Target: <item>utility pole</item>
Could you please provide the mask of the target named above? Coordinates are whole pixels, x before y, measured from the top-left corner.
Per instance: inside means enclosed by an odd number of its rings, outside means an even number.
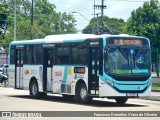
[[[98,20],[98,12],[97,15],[97,29],[96,34],[99,35],[99,31]]]
[[[104,0],[102,0],[102,1],[101,5],[93,5],[96,7],[94,8],[101,9],[101,29],[100,33],[103,34],[103,30],[104,26],[103,21],[104,9],[108,8],[106,7],[108,6],[104,5]]]
[[[101,34],[103,34],[103,26],[104,28],[103,19],[103,14],[104,4],[104,0],[102,0],[101,13]]]
[[[94,15],[93,13],[94,19],[94,23],[92,27],[92,34],[95,34],[95,21],[96,23],[95,16],[95,0],[94,1]]]
[[[30,34],[32,40],[33,38],[33,0],[32,0],[31,13],[31,36]]]
[[[16,0],[14,2],[14,41],[16,41]]]
[[[157,45],[156,52],[156,67],[157,77],[159,77],[159,56],[158,47]]]

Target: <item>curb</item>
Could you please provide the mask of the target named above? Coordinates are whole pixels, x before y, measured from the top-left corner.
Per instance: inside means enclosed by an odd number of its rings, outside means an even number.
[[[158,96],[139,96],[139,99],[151,100],[156,101],[160,101],[160,95]],[[160,90],[152,90],[151,92],[160,92]],[[159,94],[160,94],[160,93],[159,93]]]
[[[151,100],[156,101],[160,101],[160,96],[146,96],[144,97],[139,97],[139,99]]]
[[[160,92],[160,90],[152,90],[152,92]]]
[[[5,88],[9,86],[7,85],[1,85],[0,83],[0,87],[4,87]]]

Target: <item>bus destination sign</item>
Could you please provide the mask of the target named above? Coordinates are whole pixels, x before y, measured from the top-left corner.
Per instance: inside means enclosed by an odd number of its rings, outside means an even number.
[[[114,39],[114,44],[119,45],[142,45],[142,41],[140,40],[136,40],[130,39],[132,40],[126,39]]]
[[[74,67],[74,73],[83,73],[84,75],[85,71],[85,67]]]

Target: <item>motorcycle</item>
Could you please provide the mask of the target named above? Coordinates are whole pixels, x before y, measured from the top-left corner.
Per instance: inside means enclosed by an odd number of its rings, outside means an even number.
[[[8,83],[8,79],[7,75],[6,75],[2,72],[0,72],[0,83],[3,84],[7,84]]]

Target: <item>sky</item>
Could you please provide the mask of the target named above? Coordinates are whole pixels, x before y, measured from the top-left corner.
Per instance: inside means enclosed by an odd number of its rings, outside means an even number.
[[[49,0],[51,2],[49,3],[55,4],[57,13],[58,12],[65,12],[73,14],[75,18],[77,21],[77,27],[80,33],[89,23],[89,20],[93,18],[94,16],[94,8],[93,10],[94,1],[95,1],[95,5],[101,5],[102,0]],[[143,3],[146,1],[150,1],[148,0],[104,0],[104,5],[108,6],[106,7],[108,8],[104,9],[104,15],[105,15],[111,18],[121,18],[127,21],[127,19],[131,16],[131,12],[135,9],[136,9],[141,6],[143,6]],[[96,9],[95,13],[101,13],[101,10]]]

